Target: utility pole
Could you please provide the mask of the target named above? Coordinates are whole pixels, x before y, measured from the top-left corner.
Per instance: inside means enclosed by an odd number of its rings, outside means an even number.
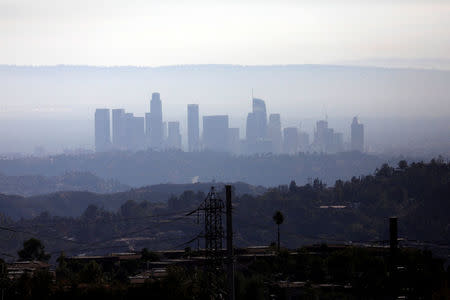
[[[235,300],[234,273],[234,259],[233,238],[232,215],[232,208],[231,189],[231,185],[226,185],[226,227],[227,233],[226,231],[227,245],[227,262],[226,260],[227,268],[228,295],[228,300]]]
[[[389,221],[390,239],[390,248],[391,254],[394,258],[395,257],[397,253],[398,243],[398,228],[397,217],[390,217]]]

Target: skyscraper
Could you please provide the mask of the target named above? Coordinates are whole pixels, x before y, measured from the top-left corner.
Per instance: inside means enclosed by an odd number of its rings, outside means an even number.
[[[261,152],[266,152],[267,149],[262,148],[266,148],[267,128],[267,116],[265,103],[262,99],[254,98],[252,100],[252,112],[248,114],[247,121],[246,133],[247,147],[248,152],[252,153]]]
[[[308,133],[303,131],[299,131],[298,134],[298,143],[299,151],[304,152],[308,151],[309,149],[309,135]]]
[[[125,148],[125,110],[123,109],[113,109],[112,112],[112,143],[115,149],[121,149]]]
[[[283,131],[284,135],[284,147],[283,152],[286,153],[290,154],[294,154],[298,152],[298,129],[295,127],[287,127],[286,129],[285,127]]]
[[[152,98],[150,104],[150,114],[151,112],[150,119],[150,141],[152,147],[158,149],[162,148],[163,144],[163,132],[162,109],[162,103],[160,98],[160,94],[155,92],[156,93],[152,93]]]
[[[218,115],[214,116],[203,116],[203,144],[205,149],[214,151],[227,152],[228,150],[228,138],[229,122],[228,115]]]
[[[240,153],[240,139],[239,128],[229,128],[228,133],[228,149],[231,153],[238,154]]]
[[[354,151],[364,152],[364,125],[360,123],[359,122],[358,118],[355,116],[353,119],[351,126],[351,149]]]
[[[180,123],[178,122],[168,122],[168,130],[167,147],[173,149],[181,149],[181,140],[180,127]]]
[[[199,106],[196,104],[188,104],[188,114],[187,118],[188,128],[188,148],[189,152],[198,151],[200,147],[199,132]]]
[[[95,150],[98,152],[103,152],[109,150],[111,141],[110,132],[110,109],[96,109],[95,114]]]
[[[317,150],[321,152],[325,152],[326,147],[326,143],[328,132],[328,122],[323,120],[321,120],[316,122],[316,126],[314,134],[314,145],[316,149]]]
[[[151,113],[145,113],[145,144],[146,148],[151,148]]]
[[[271,139],[272,145],[272,151],[275,153],[281,153],[282,149],[282,138],[281,121],[280,114],[270,114],[269,118],[268,131],[268,137],[270,141]]]
[[[265,102],[261,99],[253,98],[252,109],[252,113],[249,113],[247,121],[247,129],[246,136],[247,140],[251,142],[265,139],[267,136],[267,116]]]

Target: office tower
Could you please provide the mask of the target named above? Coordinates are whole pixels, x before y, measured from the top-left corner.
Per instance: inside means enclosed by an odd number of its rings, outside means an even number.
[[[297,153],[298,151],[298,129],[295,127],[286,127],[288,128],[284,128],[283,132],[284,136],[283,151],[284,153],[293,154]]]
[[[188,151],[191,152],[198,151],[200,147],[199,130],[199,106],[196,104],[188,104],[188,108],[187,106],[188,112],[187,120],[188,126]]]
[[[314,134],[314,145],[316,149],[317,150],[321,152],[326,152],[326,146],[329,133],[328,125],[328,121],[321,120],[316,122],[316,128]]]
[[[355,116],[353,119],[351,126],[351,149],[354,151],[364,152],[364,125],[360,123],[359,122],[358,118]]]
[[[147,148],[151,148],[151,113],[145,113],[145,147]]]
[[[150,102],[150,128],[149,126],[150,134],[150,139],[151,147],[158,149],[161,149],[163,145],[163,132],[162,109],[162,104],[159,93],[153,93],[152,98]]]
[[[344,150],[343,141],[343,134],[338,132],[334,132],[333,139],[332,153],[333,152],[341,152]]]
[[[133,117],[131,120],[132,124],[131,125],[131,148],[134,150],[141,150],[145,148],[145,133],[144,129],[145,125],[145,121],[144,117]]]
[[[231,153],[238,154],[240,153],[240,137],[239,128],[229,128],[228,133],[228,149]]]
[[[113,109],[112,112],[112,143],[114,148],[117,149],[121,149],[125,148],[125,139],[126,141],[125,132],[125,110],[123,109]]]
[[[255,125],[256,131],[256,135],[257,139],[265,139],[267,136],[267,116],[265,102],[261,99],[253,98],[253,113],[255,118],[256,126]]]
[[[253,98],[252,109],[253,109],[252,113],[248,113],[247,124],[246,139],[251,142],[265,139],[267,136],[267,116],[265,102],[261,99]]]
[[[167,147],[171,149],[181,149],[181,140],[180,127],[180,123],[178,122],[168,122],[168,130]]]
[[[163,143],[167,138],[168,134],[167,129],[167,122],[163,122],[162,125],[162,137]]]
[[[145,148],[145,137],[144,126],[145,122],[144,117],[135,117],[133,113],[125,113],[125,137],[126,135],[125,142],[125,149],[133,151],[141,150]]]
[[[255,143],[257,139],[256,134],[257,130],[256,125],[256,118],[254,113],[252,112],[248,114],[246,122],[246,139],[247,143],[251,144]]]
[[[268,137],[269,139],[272,143],[272,149],[273,153],[281,153],[282,149],[282,138],[281,121],[280,114],[270,114],[269,118],[268,131]]]
[[[208,150],[223,152],[228,152],[228,133],[229,125],[228,115],[218,115],[214,116],[203,116],[203,144],[205,149]]]
[[[110,109],[96,109],[95,114],[95,150],[98,152],[102,152],[106,151],[110,149]]]
[[[303,131],[299,131],[298,134],[298,145],[299,151],[304,152],[308,151],[309,149],[309,135],[308,133]]]
[[[133,129],[133,122],[134,114],[132,113],[125,113],[124,116],[124,124],[125,130],[124,128],[125,134],[124,143],[123,148],[127,150],[133,150],[133,144],[132,146],[133,140],[133,133],[132,135]]]
[[[316,151],[323,152],[335,152],[334,145],[335,138],[334,137],[334,131],[332,128],[328,128],[328,122],[323,120],[321,120],[316,122],[316,128],[314,134],[314,147]]]
[[[267,116],[265,102],[261,99],[253,98],[252,107],[252,112],[248,114],[246,131],[247,149],[248,153],[255,153],[270,152],[272,149],[266,149],[268,145],[267,140]]]

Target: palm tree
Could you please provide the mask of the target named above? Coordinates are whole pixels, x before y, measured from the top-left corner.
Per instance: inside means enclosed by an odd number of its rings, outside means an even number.
[[[277,225],[277,244],[278,252],[280,249],[280,226],[284,221],[284,216],[280,211],[276,211],[274,215],[273,214],[273,219],[274,221]]]

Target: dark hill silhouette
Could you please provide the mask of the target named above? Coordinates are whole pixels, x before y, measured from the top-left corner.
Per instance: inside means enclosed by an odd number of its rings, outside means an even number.
[[[112,179],[106,180],[100,178],[89,172],[67,172],[62,175],[58,176],[26,175],[14,176],[8,176],[0,173],[0,193],[7,194],[13,194],[17,195],[28,196],[51,193],[59,191],[88,191],[96,193],[113,193],[127,190],[131,187]]]
[[[198,183],[194,184],[162,184],[127,190],[128,191],[106,194],[102,194],[85,191],[62,191],[48,194],[26,197],[15,195],[10,195],[0,194],[0,212],[14,219],[35,217],[45,211],[54,216],[68,216],[75,217],[80,216],[89,205],[95,205],[111,211],[119,209],[121,205],[130,200],[138,202],[147,201],[151,203],[162,202],[166,202],[170,197],[179,195],[188,190],[196,192],[200,192],[207,193],[212,185],[218,188],[222,188],[225,183]],[[254,186],[244,183],[238,182],[233,184],[238,195],[247,194],[255,196],[264,193],[266,189],[260,186]]]

